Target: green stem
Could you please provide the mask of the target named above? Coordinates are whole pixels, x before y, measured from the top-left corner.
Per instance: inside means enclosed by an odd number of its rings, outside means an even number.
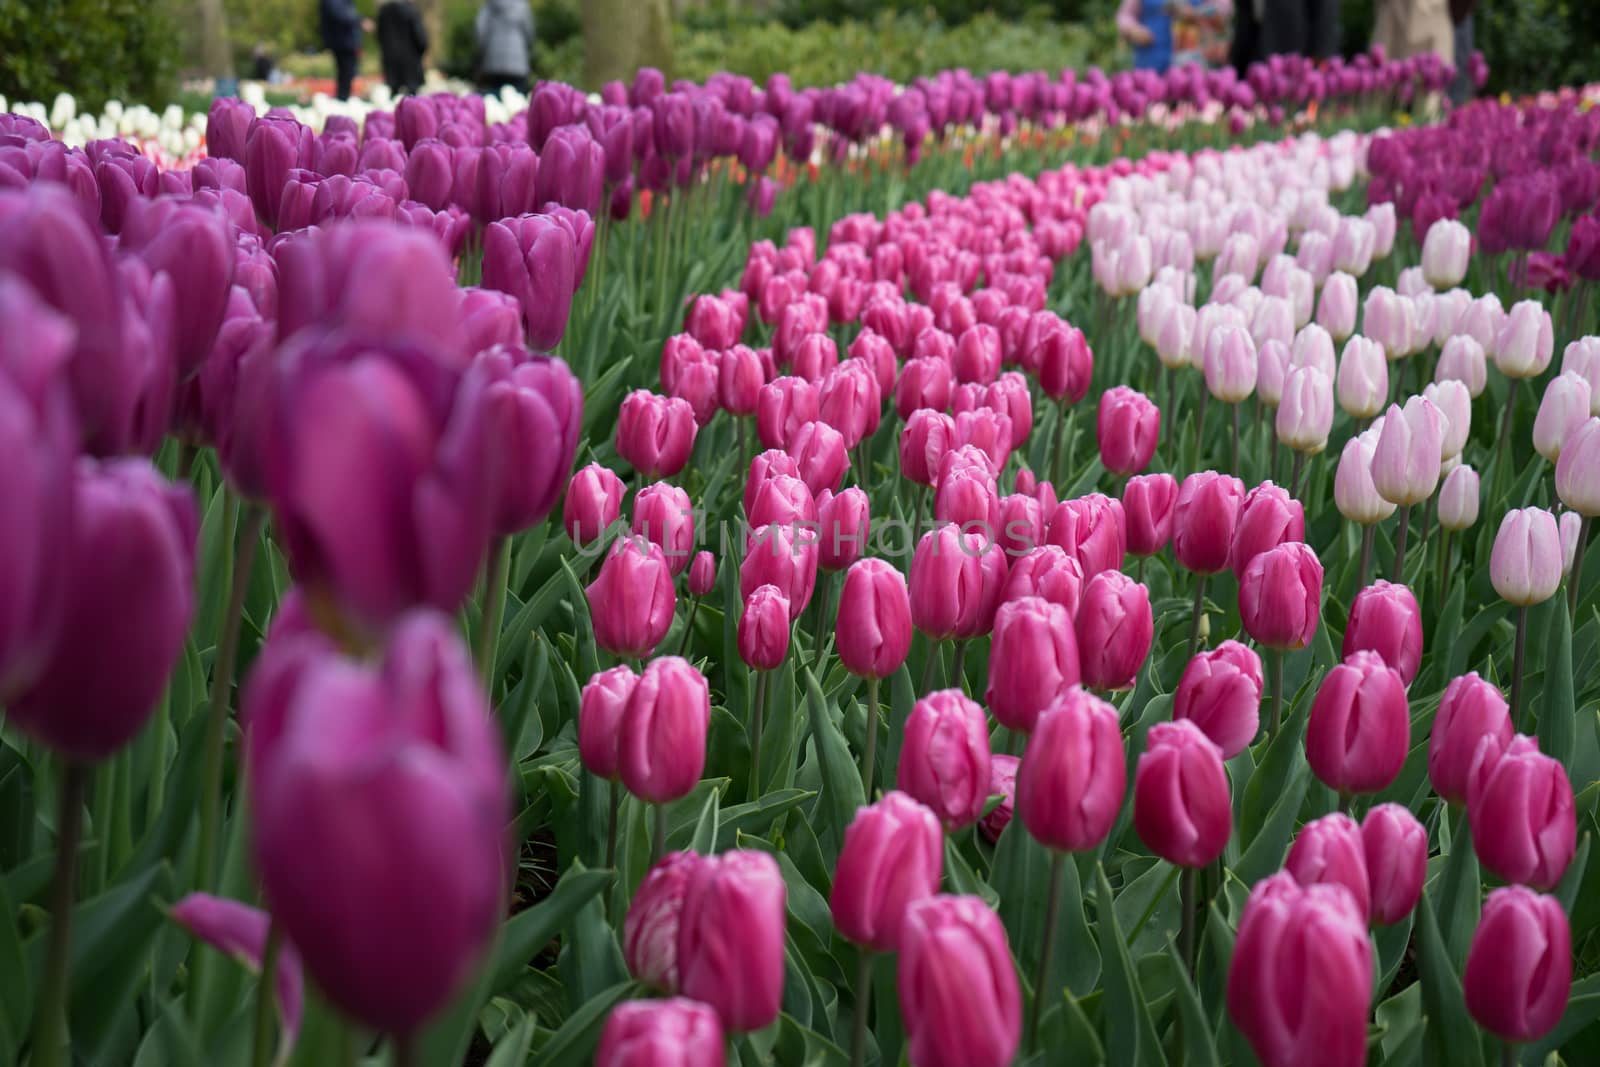
[[[1240,474],[1239,451],[1240,423],[1240,405],[1236,403],[1229,405],[1231,409],[1231,465],[1230,470],[1236,475]]]
[[[950,688],[956,688],[965,691],[964,667],[965,655],[968,641],[958,639],[955,643],[955,649],[950,679]]]
[[[1518,1055],[1515,1043],[1508,1041],[1504,1041],[1501,1046],[1500,1062],[1502,1067],[1517,1067],[1518,1061]]]
[[[45,970],[36,1009],[31,1064],[35,1067],[67,1067],[70,1061],[71,1041],[67,1008],[72,913],[76,888],[77,858],[82,833],[84,804],[88,772],[81,764],[67,763],[60,786],[55,871],[51,894],[51,924]]]
[[[1352,804],[1352,796],[1349,792],[1341,791],[1339,795],[1338,806],[1338,811],[1343,814],[1350,815]]]
[[[1282,649],[1273,649],[1271,658],[1272,696],[1270,725],[1271,737],[1276,738],[1281,727],[1284,690],[1284,664],[1285,654]]]
[[[621,787],[618,780],[613,779],[608,782],[608,821],[606,859],[606,868],[615,870],[616,862],[618,820],[621,798]]]
[[[1029,1021],[1028,1035],[1024,1047],[1031,1051],[1037,1050],[1040,1025],[1047,1001],[1046,988],[1049,978],[1054,938],[1059,914],[1064,865],[1069,859],[1068,853],[1056,852],[1052,855],[1052,861],[1048,900],[1042,941],[1034,986],[1034,1009]]]
[[[485,692],[492,695],[492,690],[500,632],[501,620],[507,593],[510,539],[501,537],[492,542],[485,572],[485,591],[479,638],[478,657]]]
[[[866,1043],[871,996],[871,973],[873,954],[864,947],[860,950],[856,978],[856,1000],[851,1049],[851,1067],[866,1067]]]
[[[1199,646],[1201,621],[1204,616],[1204,596],[1207,574],[1196,574],[1188,655],[1192,659]]]
[[[1404,584],[1404,568],[1407,545],[1407,539],[1411,509],[1409,505],[1400,507],[1396,537],[1392,580],[1397,583]]]
[[[1202,380],[1195,418],[1194,459],[1191,465],[1191,469],[1199,469],[1203,452],[1203,429],[1208,403],[1209,393]]]
[[[700,597],[691,597],[690,604],[690,609],[687,615],[684,629],[677,655],[684,658],[689,648],[695,620],[700,601]]]
[[[397,1035],[393,1038],[394,1048],[394,1067],[420,1067],[420,1061],[417,1052],[414,1038],[410,1035]]]
[[[256,995],[252,1067],[268,1067],[272,1062],[277,1026],[275,979],[282,941],[282,930],[273,919],[269,924]]]
[[[760,776],[763,721],[770,680],[770,672],[761,671],[756,673],[756,687],[751,720],[751,772],[749,784],[749,794],[752,802],[760,798]]]
[[[824,625],[826,618],[826,605],[828,601],[833,575],[827,572],[823,572],[819,575],[816,593],[813,597],[813,617],[812,621],[813,649],[812,670],[816,671],[821,667],[824,651]]]
[[[1298,498],[1300,482],[1306,461],[1306,456],[1304,452],[1296,451],[1293,462],[1289,490],[1290,497]]]
[[[1179,950],[1185,967],[1192,978],[1195,972],[1196,961],[1195,956],[1196,932],[1198,924],[1200,903],[1196,883],[1197,871],[1193,868],[1183,868],[1180,880],[1180,892],[1181,910]]]
[[[660,861],[665,853],[668,830],[666,804],[661,803],[654,805],[654,826],[655,830],[651,844],[651,863],[652,867]]]
[[[1368,524],[1363,526],[1358,579],[1358,589],[1364,589],[1368,585],[1371,574],[1372,559],[1375,541],[1376,524]]]
[[[1438,579],[1437,602],[1441,611],[1445,602],[1449,585],[1449,569],[1451,530],[1442,528],[1439,543],[1437,566],[1438,570]]]
[[[225,751],[224,746],[242,614],[265,512],[257,506],[247,504],[242,524],[229,601],[218,646],[205,737],[203,790],[201,798],[200,827],[193,886],[201,891],[212,888],[216,867]]]
[[[1504,415],[1502,421],[1498,451],[1495,459],[1497,480],[1499,469],[1503,463],[1510,462],[1509,448],[1512,432],[1519,380],[1513,378],[1508,380],[1508,393]]]
[[[868,803],[872,803],[876,751],[878,738],[879,718],[879,679],[873,677],[868,680],[868,700],[862,774],[865,796]]]
[[[1518,607],[1517,613],[1512,682],[1509,704],[1510,718],[1518,732],[1527,732],[1521,716],[1522,691],[1525,660],[1528,607]]]
[[[1590,532],[1590,516],[1585,516],[1581,519],[1577,543],[1574,550],[1574,557],[1568,580],[1568,591],[1569,611],[1575,622],[1580,598],[1580,586],[1586,545]]]
[[[926,696],[931,690],[935,669],[940,658],[941,647],[938,641],[930,642],[929,656],[925,662],[918,691],[918,696]]]

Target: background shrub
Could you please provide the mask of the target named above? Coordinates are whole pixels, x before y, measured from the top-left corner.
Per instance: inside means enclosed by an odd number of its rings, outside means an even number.
[[[99,110],[109,98],[160,106],[172,99],[179,53],[171,0],[5,0],[0,3],[0,93],[10,99],[50,101],[60,92],[73,93],[81,109]]]

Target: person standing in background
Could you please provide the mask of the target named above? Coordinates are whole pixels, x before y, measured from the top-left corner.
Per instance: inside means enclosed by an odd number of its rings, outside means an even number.
[[[1340,19],[1339,0],[1241,0],[1237,8],[1229,60],[1242,78],[1251,64],[1281,54],[1300,55],[1315,59],[1329,58],[1339,53]]]
[[[476,34],[480,57],[479,70],[480,88],[486,92],[496,92],[508,86],[526,94],[530,71],[530,55],[534,37],[534,23],[528,0],[486,0],[476,17]]]
[[[394,94],[419,92],[423,81],[423,57],[429,47],[428,34],[420,14],[412,0],[387,0],[379,10],[377,21],[377,34],[385,80]]]
[[[1385,46],[1390,59],[1398,60],[1428,53],[1436,54],[1446,63],[1455,63],[1455,33],[1449,0],[1377,0],[1373,42]]]
[[[1164,0],[1121,0],[1116,19],[1118,35],[1134,49],[1134,69],[1147,69],[1163,73],[1173,62],[1173,19]]]
[[[362,44],[363,32],[371,29],[370,20],[364,20],[356,8],[353,0],[320,0],[320,27],[323,44],[334,56],[336,75],[336,97],[347,101],[350,97]]]
[[[1474,94],[1473,80],[1468,69],[1468,61],[1474,50],[1474,16],[1475,0],[1450,0],[1450,12],[1454,28],[1454,49],[1457,74],[1448,92],[1453,104],[1458,106],[1467,102]]]

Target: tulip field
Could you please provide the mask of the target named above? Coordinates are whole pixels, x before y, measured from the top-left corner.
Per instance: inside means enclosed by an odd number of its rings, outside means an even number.
[[[34,104],[0,116],[0,791],[0,1064],[160,1067],[580,1065],[599,1067],[1591,1064],[1600,1053],[1600,552],[1586,553],[1600,485],[1600,89],[1440,106],[1450,67],[1374,54],[1318,66],[1291,57],[1233,72],[934,74],[903,86],[869,75],[823,89],[719,75],[700,86],[644,70],[629,84],[283,109],[231,98],[162,140]]]

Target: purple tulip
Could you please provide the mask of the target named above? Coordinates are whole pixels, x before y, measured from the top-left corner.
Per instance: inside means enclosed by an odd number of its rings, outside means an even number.
[[[490,224],[484,231],[483,286],[513,294],[522,304],[531,348],[543,351],[553,350],[560,342],[567,327],[577,275],[577,248],[573,231],[549,215],[527,215]]]

